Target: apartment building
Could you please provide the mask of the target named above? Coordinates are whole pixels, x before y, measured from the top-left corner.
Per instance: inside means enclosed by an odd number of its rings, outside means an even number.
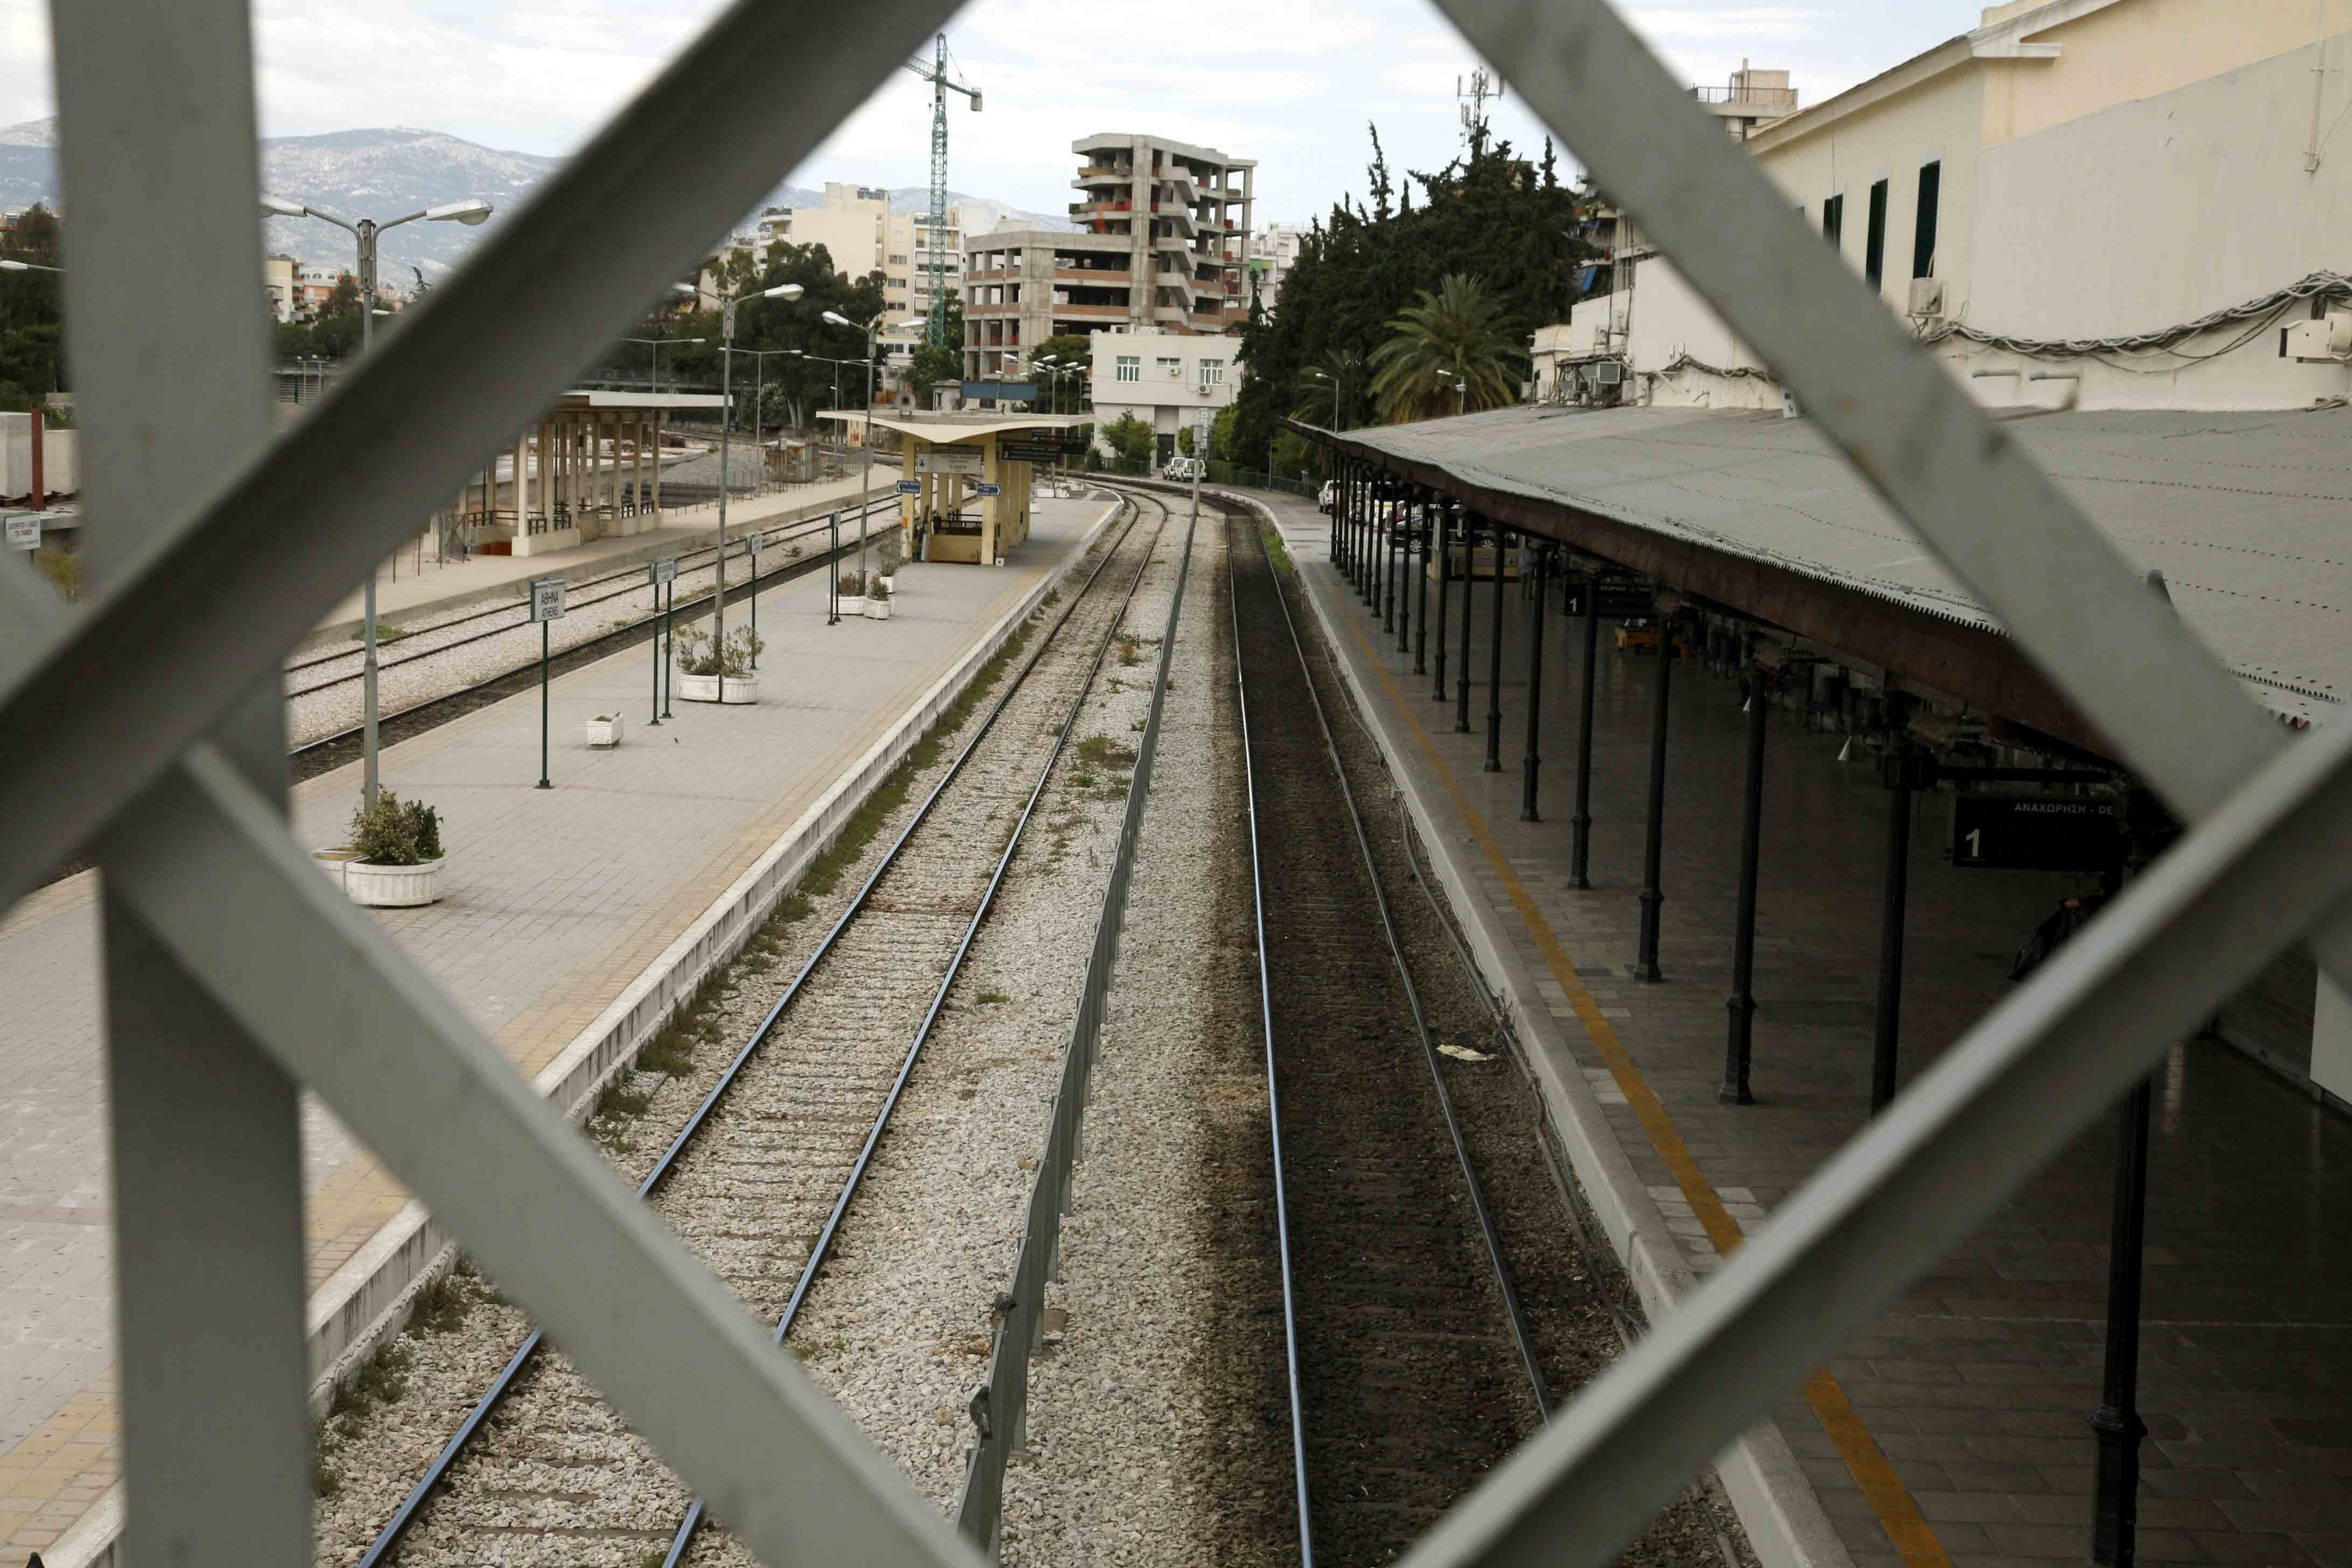
[[[2312,278],[2341,272],[2352,240],[2352,138],[2330,130],[2352,115],[2352,19],[2341,5],[2315,8],[2275,0],[2017,0],[1983,8],[1979,26],[1882,71],[1852,89],[1753,131],[1743,144],[1807,222],[1979,401],[2001,406],[2282,408],[2352,395],[2352,293]],[[1620,254],[1623,298],[1580,303],[1568,335],[1579,358],[1614,338],[1628,399],[1715,407],[1778,407],[1778,383],[1665,258],[1638,242]]]
[[[273,319],[282,324],[295,320],[297,302],[297,271],[299,265],[294,258],[280,253],[265,256],[263,267],[264,289]]]
[[[1238,339],[1223,335],[1114,328],[1094,336],[1090,385],[1098,437],[1102,426],[1129,414],[1152,426],[1161,463],[1177,454],[1177,432],[1210,419],[1235,399],[1238,384]]]
[[[824,245],[840,273],[856,279],[879,270],[885,276],[885,308],[891,324],[929,313],[933,302],[929,262],[930,226],[929,212],[893,214],[887,190],[828,182],[822,205],[773,210],[757,219],[757,254],[762,258],[773,244]],[[943,236],[947,292],[958,293],[964,262],[961,213],[950,205]]]
[[[1140,133],[1100,133],[1071,143],[1081,163],[1072,184],[1081,195],[1069,207],[1077,232],[1008,228],[966,238],[963,277],[967,379],[997,380],[1015,371],[1032,347],[1058,333],[1120,331],[1217,334],[1247,320],[1246,265],[1254,207],[1254,161]]]
[[[1731,74],[1726,88],[1695,87],[1690,89],[1693,96],[1722,122],[1733,140],[1745,140],[1760,126],[1790,115],[1799,109],[1798,92],[1790,86],[1790,73],[1785,69],[1751,69],[1744,59],[1740,69]]]
[[[1242,302],[1245,310],[1251,290],[1267,307],[1273,306],[1278,299],[1285,277],[1297,259],[1307,231],[1297,225],[1269,225],[1262,234],[1254,232],[1249,236],[1245,287]]]

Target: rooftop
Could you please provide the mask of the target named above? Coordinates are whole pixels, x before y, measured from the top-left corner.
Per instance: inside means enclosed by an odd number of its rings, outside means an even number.
[[[997,412],[936,412],[907,411],[870,416],[871,425],[934,444],[978,441],[991,436],[1034,430],[1066,430],[1092,421],[1083,416],[1049,414],[1011,414]],[[870,417],[864,410],[817,410],[819,418],[865,422]]]

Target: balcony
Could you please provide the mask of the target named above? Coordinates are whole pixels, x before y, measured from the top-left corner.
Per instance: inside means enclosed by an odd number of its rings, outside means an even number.
[[[1056,268],[1051,275],[1056,283],[1075,283],[1082,286],[1127,287],[1132,283],[1133,273],[1128,268]]]
[[[1057,320],[1066,319],[1118,321],[1128,320],[1130,309],[1123,305],[1081,305],[1056,303],[1051,309],[1051,318]]]
[[[1737,89],[1727,87],[1694,87],[1688,89],[1695,100],[1702,104],[1719,105],[1739,104],[1753,107],[1760,112],[1787,113],[1798,108],[1798,89],[1790,88],[1751,88]]]

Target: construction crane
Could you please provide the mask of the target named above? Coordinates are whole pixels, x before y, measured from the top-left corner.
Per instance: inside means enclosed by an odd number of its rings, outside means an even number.
[[[932,132],[929,222],[925,268],[930,279],[930,302],[927,310],[927,342],[942,344],[946,332],[947,245],[948,91],[966,94],[975,113],[983,108],[981,91],[949,77],[946,38],[943,33],[937,36],[934,59],[928,63],[919,59],[906,62],[904,68],[932,84],[934,101]]]

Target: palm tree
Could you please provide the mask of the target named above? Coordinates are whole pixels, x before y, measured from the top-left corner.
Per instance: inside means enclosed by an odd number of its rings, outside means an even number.
[[[1318,421],[1328,418],[1334,430],[1345,430],[1357,421],[1356,415],[1366,401],[1369,390],[1364,358],[1352,350],[1333,348],[1303,372],[1299,386],[1299,403],[1290,416],[1304,421]]]
[[[1456,412],[1457,407],[1481,409],[1516,403],[1520,375],[1528,357],[1499,300],[1476,274],[1448,274],[1435,291],[1421,290],[1418,303],[1405,309],[1390,324],[1391,336],[1371,353],[1372,391],[1381,417],[1394,424]]]

